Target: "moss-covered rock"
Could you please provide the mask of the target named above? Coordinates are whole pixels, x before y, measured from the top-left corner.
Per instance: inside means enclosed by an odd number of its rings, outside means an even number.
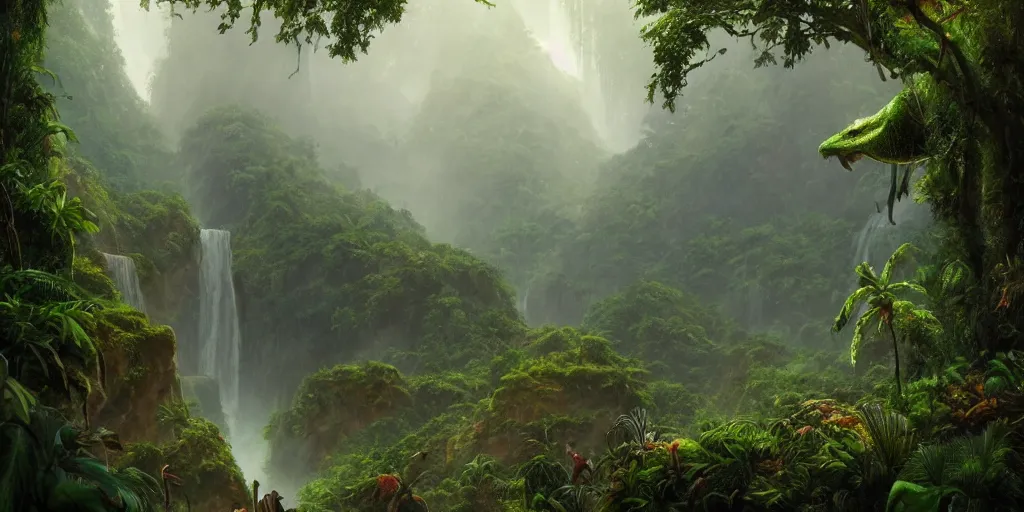
[[[408,378],[413,407],[413,411],[424,421],[444,412],[450,407],[457,404],[472,403],[484,397],[489,391],[488,383],[483,377],[474,372],[468,372],[462,373],[451,371],[438,374],[427,374]]]
[[[115,201],[120,213],[117,224],[113,228],[116,238],[113,246],[107,245],[108,251],[131,256],[135,260],[141,287],[146,299],[148,313],[154,321],[175,325],[175,321],[188,314],[186,304],[197,301],[199,289],[198,265],[196,256],[199,244],[199,224],[191,214],[188,204],[181,195],[150,191],[142,191],[118,196]]]
[[[249,502],[247,487],[242,474],[231,453],[231,448],[224,440],[217,426],[208,420],[197,418],[188,418],[173,440],[163,443],[141,443],[129,445],[118,463],[121,467],[137,467],[158,478],[162,467],[169,464],[168,471],[181,479],[181,487],[172,487],[172,501],[183,502],[186,495],[192,510],[213,511],[232,511]]]
[[[538,356],[523,361],[502,376],[498,387],[484,404],[482,418],[449,443],[457,460],[466,459],[465,452],[486,454],[504,463],[519,463],[569,441],[580,447],[602,447],[607,426],[615,417],[651,400],[645,380],[646,372],[638,361],[628,359],[616,354],[607,340],[567,329],[537,331],[527,349]]]
[[[88,400],[88,410],[95,423],[117,432],[123,441],[155,441],[161,438],[157,417],[159,406],[181,393],[177,385],[175,356],[176,346],[173,331],[167,326],[151,325],[143,314],[126,306],[100,309],[96,314],[96,324],[93,336],[103,356],[104,370],[102,386],[95,386]]]
[[[87,291],[97,297],[108,299],[114,299],[117,295],[116,286],[112,279],[106,274],[100,253],[94,250],[88,250],[74,259],[74,281]]]
[[[405,380],[395,367],[381,363],[371,362],[361,365],[339,365],[319,371],[305,379],[288,410],[273,417],[266,433],[271,443],[270,465],[272,472],[295,477],[317,469],[323,460],[338,449],[347,437],[411,404],[411,399]]]

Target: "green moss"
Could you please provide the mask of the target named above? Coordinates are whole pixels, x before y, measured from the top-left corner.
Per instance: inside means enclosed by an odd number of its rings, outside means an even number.
[[[92,335],[103,355],[105,374],[105,381],[96,386],[94,396],[90,396],[90,408],[98,423],[118,432],[126,440],[156,440],[160,437],[156,422],[156,412],[159,405],[178,393],[175,358],[176,345],[173,331],[167,326],[150,324],[143,314],[126,305],[118,304],[100,309],[95,314],[96,323]]]
[[[304,380],[287,411],[274,416],[266,432],[271,444],[271,464],[276,471],[291,475],[304,474],[319,467],[328,456],[336,451],[347,437],[360,431],[376,421],[393,415],[402,408],[412,404],[407,383],[397,369],[392,366],[370,361],[362,365],[339,365],[319,371]]]
[[[156,275],[167,273],[187,265],[194,259],[194,253],[199,241],[199,223],[191,214],[189,205],[181,195],[150,191],[141,191],[118,197],[116,202],[122,214],[116,227],[118,234],[118,245],[122,254],[136,253],[142,257],[132,254],[142,280],[147,280]]]
[[[582,335],[570,327],[545,335],[542,340],[557,336],[563,346],[569,344],[569,350],[550,353],[524,362],[501,378],[500,385],[493,394],[490,409],[494,414],[508,415],[523,423],[549,414],[565,414],[584,409],[629,408],[649,401],[644,380],[646,373],[638,361],[629,360],[615,353],[608,341],[600,337]]]
[[[106,299],[113,299],[117,296],[117,292],[115,284],[110,277],[106,275],[104,268],[100,260],[100,255],[94,251],[89,251],[76,257],[74,263],[74,279],[76,283],[95,296]]]
[[[428,374],[409,378],[409,387],[414,405],[416,410],[427,419],[444,411],[449,407],[456,404],[476,401],[486,395],[488,390],[486,380],[481,376],[481,372],[477,371],[473,374],[454,372],[446,372],[439,374]]]
[[[551,326],[547,326],[530,332],[530,340],[527,346],[528,350],[532,355],[536,356],[554,352],[565,351],[571,349],[573,341],[578,338],[579,334],[576,330],[570,327],[566,327],[560,328]]]
[[[193,510],[231,510],[231,505],[248,503],[247,491],[243,476],[232,455],[231,448],[224,440],[217,426],[211,422],[200,418],[189,418],[187,424],[173,441],[161,444],[143,443],[129,445],[124,455],[117,463],[122,467],[137,467],[158,478],[163,465],[170,465],[167,471],[182,479],[181,488],[172,488],[172,493],[183,493],[187,495]]]

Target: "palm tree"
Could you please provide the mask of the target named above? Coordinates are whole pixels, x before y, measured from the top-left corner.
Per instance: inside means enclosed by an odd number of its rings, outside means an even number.
[[[915,247],[909,243],[903,243],[888,259],[880,275],[876,274],[873,267],[868,262],[863,262],[856,267],[859,288],[847,298],[832,327],[832,332],[839,332],[846,326],[855,311],[862,303],[866,303],[869,307],[856,322],[851,346],[851,363],[855,364],[864,336],[864,331],[872,322],[876,322],[879,332],[884,326],[888,331],[892,339],[895,362],[895,374],[897,393],[902,396],[898,342],[894,325],[898,317],[913,321],[921,321],[933,329],[938,329],[939,323],[932,313],[918,307],[912,302],[898,298],[898,294],[909,292],[916,292],[926,297],[927,292],[921,285],[906,281],[892,282],[893,273],[896,266],[904,260]]]

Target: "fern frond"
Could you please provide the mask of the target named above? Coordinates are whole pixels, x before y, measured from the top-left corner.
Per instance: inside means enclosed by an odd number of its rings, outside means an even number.
[[[862,262],[855,267],[855,272],[858,276],[858,288],[869,287],[879,288],[879,279],[872,266],[867,262]]]
[[[856,365],[856,361],[863,342],[865,328],[874,320],[878,319],[880,309],[876,307],[868,310],[859,318],[855,326],[850,348],[851,365]]]
[[[918,250],[912,243],[904,243],[895,250],[884,265],[882,272],[877,280],[884,285],[889,283],[896,266],[911,259],[913,255]]]
[[[843,329],[849,321],[855,309],[863,303],[867,301],[875,290],[874,286],[866,286],[860,288],[855,291],[847,298],[842,307],[840,312],[835,319],[831,331],[837,333]]]

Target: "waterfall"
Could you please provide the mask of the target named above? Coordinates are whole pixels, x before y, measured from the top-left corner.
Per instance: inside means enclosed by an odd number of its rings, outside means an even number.
[[[896,224],[889,223],[888,214],[884,207],[881,212],[871,214],[854,241],[854,257],[851,263],[851,268],[855,267],[865,261],[870,264],[879,272],[891,253],[902,243],[908,241],[897,238],[901,232],[910,231],[906,225],[912,221],[918,205],[908,198],[893,204],[893,220]]]
[[[525,289],[522,293],[517,302],[517,308],[523,317],[525,322],[526,320],[528,324],[527,316],[528,306],[528,302],[530,291],[530,285],[527,285]]]
[[[228,426],[229,434],[237,431],[239,400],[239,364],[241,339],[232,276],[232,259],[230,239],[230,232],[222,230],[204,229],[200,233],[201,247],[200,280],[201,284],[199,339],[200,352],[199,367],[200,374],[215,378],[219,384],[220,398]]]
[[[137,270],[134,260],[126,256],[103,253],[106,263],[106,268],[122,297],[123,301],[141,312],[146,313],[145,300],[140,285]]]
[[[926,205],[916,203],[910,197],[894,203],[892,213],[894,225],[889,222],[888,214],[883,204],[880,212],[871,214],[855,238],[853,246],[853,261],[851,261],[851,270],[863,262],[867,262],[879,273],[894,250],[909,239],[912,234],[920,232],[932,223],[931,217],[927,215],[928,209]],[[863,303],[851,321],[856,321],[867,309],[867,305]],[[915,179],[923,171],[919,168],[915,173]],[[851,291],[857,289],[857,281],[855,280]]]

